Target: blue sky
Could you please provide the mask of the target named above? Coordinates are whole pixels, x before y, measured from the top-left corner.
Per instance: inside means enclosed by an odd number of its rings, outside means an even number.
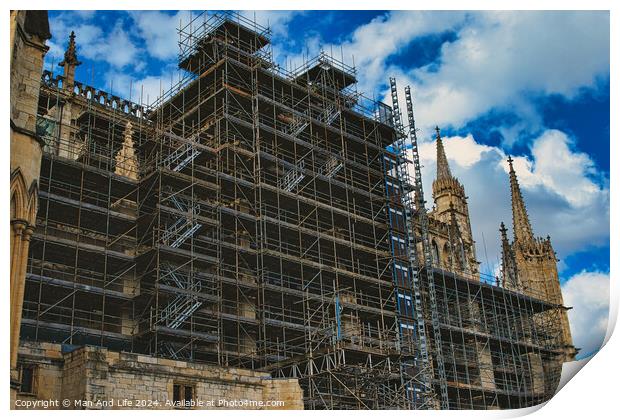
[[[610,152],[609,16],[607,12],[511,12],[259,11],[243,13],[272,28],[272,47],[275,60],[283,66],[299,66],[306,55],[313,56],[324,50],[357,66],[359,91],[388,103],[387,77],[396,75],[401,89],[408,84],[412,86],[420,135],[425,188],[429,196],[435,168],[433,126],[439,125],[445,138],[446,150],[454,174],[462,181],[469,196],[473,230],[483,271],[495,271],[499,260],[499,222],[511,225],[506,156],[512,154],[535,231],[539,236],[551,235],[558,257],[566,305],[575,307],[570,315],[576,342],[587,354],[599,346],[605,326],[609,277],[609,182]],[[187,23],[191,12],[131,11],[78,12],[54,11],[50,13],[52,35],[45,67],[58,69],[70,30],[76,30],[79,58],[84,62],[77,70],[77,79],[136,101],[150,102],[178,76],[176,66],[179,21]]]

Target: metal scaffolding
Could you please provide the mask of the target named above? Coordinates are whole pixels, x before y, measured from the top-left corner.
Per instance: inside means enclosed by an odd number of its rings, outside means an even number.
[[[77,82],[72,92],[62,87],[63,78],[46,72],[42,81],[38,128],[45,141],[37,228],[30,249],[22,330],[23,338],[76,345],[91,344],[167,358],[268,371],[277,377],[297,378],[304,390],[305,406],[310,409],[342,409],[515,408],[539,403],[550,397],[559,379],[556,328],[552,317],[540,317],[561,307],[433,262],[428,235],[435,226],[428,220],[424,203],[411,96],[407,88],[408,135],[400,118],[395,81],[391,80],[393,107],[366,98],[355,90],[356,70],[324,53],[289,72],[272,62],[268,29],[235,13],[201,14],[180,30],[179,65],[186,75],[149,107],[138,105]],[[413,149],[413,162],[406,156]]]

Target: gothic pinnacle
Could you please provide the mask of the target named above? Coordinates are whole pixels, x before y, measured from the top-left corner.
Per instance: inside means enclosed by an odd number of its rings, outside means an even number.
[[[451,173],[441,137],[439,127],[436,127],[436,133],[437,163],[437,180],[444,179],[449,179],[453,177]]]
[[[508,159],[512,209],[514,242],[520,242],[529,243],[533,242],[534,238],[526,207],[522,195],[516,174],[513,165],[513,160],[509,155]]]
[[[518,283],[517,278],[517,272],[514,265],[515,263],[509,242],[507,236],[507,230],[505,224],[501,221],[499,230],[501,237],[501,252],[502,274],[503,272],[501,285],[504,287],[510,286],[516,288]]]
[[[59,66],[64,67],[65,65],[72,66],[77,66],[82,64],[77,58],[77,53],[76,49],[75,36],[76,38],[74,31],[72,31],[69,37],[69,43],[67,49],[64,54],[64,60],[59,63]]]
[[[507,228],[506,228],[504,223],[503,220],[500,224],[500,228],[499,230],[502,235],[502,237],[505,237],[507,232]]]

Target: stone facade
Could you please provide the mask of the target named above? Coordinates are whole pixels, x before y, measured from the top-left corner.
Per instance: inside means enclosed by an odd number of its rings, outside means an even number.
[[[41,144],[36,134],[36,126],[38,102],[43,60],[48,48],[44,43],[50,36],[47,15],[45,11],[11,11],[10,16],[10,146],[11,150],[10,163],[10,220],[11,226],[10,249],[10,325],[11,379],[11,399],[15,398],[15,390],[19,386],[16,368],[17,352],[24,292],[26,265],[30,239],[34,230],[38,201],[38,183],[42,153]]]
[[[72,403],[68,407],[54,406],[49,408],[129,409],[134,408],[164,409],[174,408],[173,401],[203,401],[202,408],[266,408],[303,409],[303,393],[297,379],[275,379],[265,372],[179,361],[89,346],[62,346],[54,343],[24,341],[17,352],[23,302],[25,269],[30,237],[33,233],[36,218],[39,174],[41,166],[42,143],[37,136],[37,108],[45,48],[46,31],[29,31],[28,12],[11,12],[11,223],[13,230],[11,238],[11,362],[12,402],[59,401],[67,399]],[[434,209],[429,214],[429,227],[434,266],[473,281],[480,280],[465,188],[450,170],[440,134],[437,128],[437,177],[433,184]],[[135,117],[142,113],[127,101],[75,81],[75,69],[79,64],[73,32],[63,62],[64,76],[46,80],[58,88],[58,104],[48,110],[48,117],[59,125],[50,125],[58,144],[46,143],[45,153],[53,153],[66,162],[80,161],[88,155],[86,148],[97,144],[77,130],[74,123],[91,100],[100,105],[102,114],[119,110]],[[511,165],[515,240],[511,245],[502,229],[502,247],[504,255],[504,287],[542,298],[559,306],[563,305],[554,252],[549,239],[534,239]],[[115,130],[123,144],[103,157],[113,162],[106,170],[115,177],[137,182],[139,171],[136,149],[139,127],[127,122]],[[483,340],[472,342],[469,357],[476,359],[479,366],[474,385],[485,392],[499,389],[503,385],[496,381],[492,348]],[[363,320],[355,313],[342,313],[343,308],[364,304],[357,294],[349,291],[340,291],[338,305],[338,335],[352,338],[363,336]],[[130,337],[140,328],[129,306],[117,306],[113,303],[106,308],[118,321],[105,331],[121,338]],[[238,316],[246,322],[260,319],[252,299],[244,297],[237,300],[235,305],[205,302],[201,310],[215,312],[219,308],[227,316]],[[566,361],[575,356],[565,308],[555,314],[540,314],[536,321],[544,331],[546,325],[560,325],[560,339],[566,349]],[[534,393],[540,393],[547,385],[542,379],[548,370],[557,368],[557,360],[551,366],[536,353],[525,354]],[[137,278],[124,274],[119,277],[121,290],[107,290],[108,296],[125,299],[135,296],[142,285]],[[257,334],[248,333],[236,342],[223,344],[224,352],[251,354],[257,347]],[[109,204],[114,212],[135,218],[137,203],[123,197]],[[81,232],[76,226],[50,225],[44,229],[54,229],[60,239],[80,238]],[[90,246],[104,245],[109,238],[97,231],[81,237],[83,244]],[[484,309],[474,297],[464,302],[475,321],[484,318]],[[135,257],[134,242],[115,242],[109,250]],[[237,235],[236,246],[248,251],[252,248],[251,236],[245,232]],[[242,213],[249,213],[250,203],[237,197],[229,206]],[[347,229],[334,227],[328,233],[339,239],[347,240]],[[28,392],[17,393],[21,378],[28,371]],[[239,283],[256,284],[256,279],[249,274],[238,273]],[[41,267],[62,273],[63,268],[46,259]],[[93,325],[99,326],[99,314],[89,308],[82,311],[94,319]],[[275,407],[256,406],[267,401],[278,401],[282,404]],[[476,333],[492,334],[480,324],[475,324]],[[496,403],[487,403],[486,408],[498,408]],[[48,336],[48,340],[64,341],[62,338]],[[202,273],[211,275],[215,272],[205,268]],[[202,348],[218,349],[213,343]],[[239,405],[238,401],[248,401],[250,405]],[[124,349],[138,352],[133,345]],[[419,242],[420,261],[424,260]],[[30,20],[43,17],[30,15]],[[94,276],[86,274],[86,279],[91,280]]]
[[[303,393],[296,379],[273,379],[266,373],[244,369],[228,368],[164,359],[129,353],[109,351],[103,348],[87,346],[69,349],[58,344],[25,342],[21,344],[19,363],[23,366],[34,366],[33,390],[27,394],[17,394],[17,409],[26,408],[27,401],[62,401],[67,399],[72,403],[67,407],[52,405],[50,409],[171,409],[175,408],[200,409],[303,409]],[[183,407],[181,403],[174,404],[175,385],[192,388],[192,402]]]

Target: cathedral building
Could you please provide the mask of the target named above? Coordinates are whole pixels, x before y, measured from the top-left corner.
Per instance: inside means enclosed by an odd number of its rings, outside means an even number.
[[[554,395],[563,363],[576,357],[550,239],[534,237],[511,159],[509,172],[514,238],[511,243],[501,224],[502,276],[490,279],[480,272],[465,188],[451,171],[438,127],[436,131],[437,173],[432,186],[433,210],[414,204],[413,196],[423,197],[421,182],[412,183],[406,171],[420,163],[407,157],[418,140],[403,134],[395,81],[392,106],[365,97],[356,90],[358,70],[324,53],[291,72],[272,61],[270,30],[235,12],[197,14],[187,26],[179,28],[181,80],[151,104],[137,103],[75,79],[80,57],[79,33],[71,32],[59,71],[42,69],[50,33],[47,12],[11,11],[11,248],[10,252],[11,336],[11,407],[27,408],[26,402],[68,399],[72,408],[137,408],[118,404],[125,399],[157,401],[155,408],[411,409],[510,409],[542,404]],[[238,400],[258,402],[245,408],[230,404]]]

